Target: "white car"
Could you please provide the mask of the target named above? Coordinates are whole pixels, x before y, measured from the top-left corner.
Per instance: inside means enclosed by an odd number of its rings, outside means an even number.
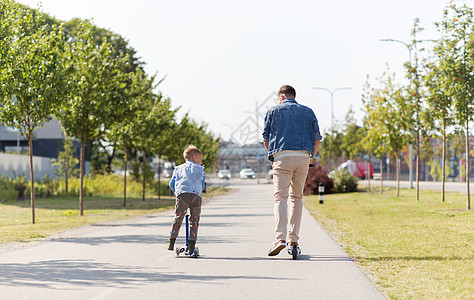
[[[240,172],[240,178],[243,179],[255,179],[255,172],[251,169],[242,169]]]
[[[219,179],[229,179],[231,178],[231,174],[229,170],[225,170],[225,169],[223,170],[219,170],[217,175]]]

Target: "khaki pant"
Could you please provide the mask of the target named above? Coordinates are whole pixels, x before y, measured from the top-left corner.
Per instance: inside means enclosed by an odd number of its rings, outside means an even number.
[[[303,205],[302,199],[304,187],[308,171],[309,161],[309,157],[291,156],[286,156],[275,160],[272,164],[273,171],[274,199],[275,230],[276,232],[275,241],[283,240],[296,243],[299,239],[299,233],[300,229]],[[290,201],[289,210],[288,215],[288,196]]]

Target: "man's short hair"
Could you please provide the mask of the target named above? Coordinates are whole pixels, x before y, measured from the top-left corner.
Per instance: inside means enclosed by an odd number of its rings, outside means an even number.
[[[279,89],[278,93],[280,94],[284,94],[286,98],[290,98],[294,99],[296,96],[296,92],[294,88],[292,86],[288,85],[284,85]]]
[[[193,145],[190,145],[184,150],[183,155],[184,159],[186,160],[190,160],[193,156],[198,155],[203,155],[203,153],[197,147]]]

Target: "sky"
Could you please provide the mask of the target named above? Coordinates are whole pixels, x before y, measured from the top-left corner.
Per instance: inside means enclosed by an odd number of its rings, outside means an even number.
[[[409,57],[407,48],[399,43],[383,42],[379,39],[394,39],[409,42],[414,19],[419,17],[421,26],[425,28],[419,38],[434,39],[438,37],[434,22],[440,21],[448,0],[352,0],[326,1],[317,0],[271,1],[245,0],[233,1],[211,0],[191,1],[147,0],[42,0],[42,10],[63,21],[73,18],[92,19],[95,24],[123,36],[145,64],[146,73],[165,79],[157,89],[171,99],[173,107],[180,107],[178,118],[187,113],[198,122],[208,124],[208,129],[225,140],[231,139],[240,144],[251,143],[261,139],[265,111],[275,104],[275,92],[284,84],[292,85],[296,89],[298,102],[313,109],[323,132],[331,126],[331,98],[328,92],[312,88],[321,87],[331,90],[342,87],[351,88],[334,92],[333,105],[334,121],[342,122],[351,106],[360,125],[363,116],[361,94],[368,75],[372,86],[377,86],[377,80],[387,68],[396,73],[399,82],[403,82],[403,64]],[[37,9],[39,0],[21,0],[16,1]]]

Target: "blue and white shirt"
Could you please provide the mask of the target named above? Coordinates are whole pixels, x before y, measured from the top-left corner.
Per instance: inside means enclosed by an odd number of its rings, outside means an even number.
[[[174,168],[173,174],[169,185],[176,197],[183,193],[192,193],[196,194],[202,198],[202,192],[205,188],[205,174],[204,167],[191,161],[187,161],[183,164],[179,165]]]

